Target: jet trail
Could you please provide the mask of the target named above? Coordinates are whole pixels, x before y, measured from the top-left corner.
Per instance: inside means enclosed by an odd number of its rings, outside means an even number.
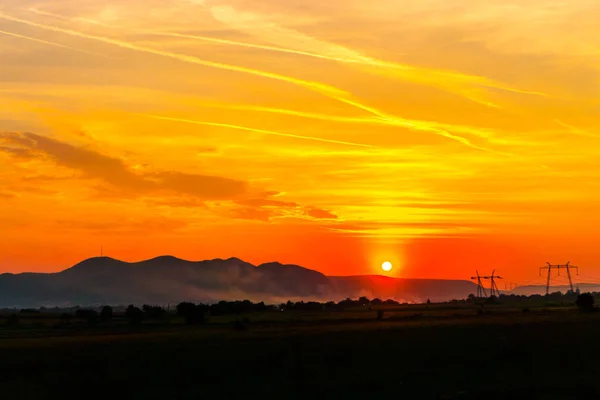
[[[327,85],[315,82],[307,81],[273,73],[240,66],[209,61],[193,56],[154,49],[115,39],[83,33],[78,31],[47,25],[37,23],[10,16],[0,12],[0,18],[28,25],[73,36],[94,40],[105,43],[132,50],[166,57],[189,63],[249,74],[269,78],[294,84],[307,88],[335,97],[343,95],[348,95],[348,93],[340,89]]]
[[[340,99],[340,101],[369,112],[379,117],[389,125],[398,126],[410,129],[430,132],[459,142],[469,147],[482,151],[503,154],[499,152],[475,145],[470,141],[463,137],[451,134],[451,133],[444,130],[431,127],[419,121],[411,121],[389,115],[373,107],[367,106],[349,99]]]
[[[448,83],[443,81],[450,79],[456,82],[466,83],[522,94],[548,97],[545,93],[516,89],[484,77],[473,75],[467,75],[450,71],[430,69],[376,59],[353,51],[353,58],[344,58],[312,52],[299,50],[283,47],[257,44],[190,34],[184,34],[173,32],[158,32],[143,30],[139,30],[140,33],[186,38],[222,44],[280,52],[300,55],[345,63],[360,64],[384,68],[395,71],[394,77],[406,79],[411,82],[416,82],[441,87],[448,91],[458,93],[470,100],[494,108],[500,108],[496,104],[480,100],[464,93],[460,90],[452,89]],[[69,20],[76,19],[101,26],[112,28],[117,27],[97,21],[79,17],[70,18],[62,15],[38,10],[31,7],[28,11],[41,15],[51,16],[63,20]],[[417,76],[418,71],[431,78],[424,78]]]
[[[301,117],[318,120],[353,123],[370,123],[379,125],[382,123],[378,117],[349,117],[316,113],[300,111],[288,109],[261,106],[228,104],[210,103],[202,103],[201,106],[225,109],[247,111],[254,111],[263,112]]]
[[[263,112],[301,117],[318,120],[379,125],[390,125],[390,122],[383,117],[387,114],[372,108],[368,108],[368,112],[372,114],[377,113],[373,116],[363,117],[349,117],[308,112],[286,109],[261,106],[212,103],[201,103],[200,106],[207,107],[225,109]],[[390,116],[386,116],[395,120],[394,124],[410,129],[432,132],[436,130],[442,131],[446,130],[459,132],[490,140],[494,133],[485,129],[478,129],[470,126],[452,125],[432,121],[412,120]],[[357,105],[350,104],[354,107]]]
[[[146,34],[186,38],[196,40],[229,45],[279,52],[300,55],[322,59],[346,63],[375,63],[376,60],[366,57],[358,59],[352,59],[335,57],[316,53],[309,52],[274,46],[256,44],[216,38],[211,37],[187,34],[183,34],[172,32],[153,32],[144,30],[139,32]]]
[[[375,146],[366,144],[356,143],[308,136],[283,133],[279,132],[253,128],[230,124],[218,123],[201,121],[153,115],[139,114],[146,117],[163,120],[200,125],[219,127],[234,129],[277,136],[288,137],[298,139],[316,141],[350,146],[371,148],[375,148]]]
[[[35,38],[14,33],[6,31],[0,30],[0,34],[2,34],[19,38],[48,45],[56,47],[75,51],[83,53],[90,55],[105,57],[106,56],[87,51],[66,45],[61,44],[43,40]]]
[[[546,96],[544,93],[521,90],[503,85],[484,77],[460,74],[447,71],[442,71],[416,67],[412,66],[375,59],[367,56],[357,56],[357,58],[343,58],[288,48],[250,43],[190,34],[182,34],[174,32],[161,32],[139,31],[146,34],[158,35],[176,37],[229,45],[300,55],[345,63],[360,64],[368,65],[390,69],[396,71],[397,75],[403,75],[407,80],[411,79],[405,75],[420,71],[429,76],[436,75],[442,78],[450,78],[456,81],[461,81],[480,86],[489,87],[511,92],[530,95]],[[498,108],[495,104],[478,100],[463,93],[460,94],[472,101],[480,103],[491,107]],[[431,79],[421,79],[421,81],[436,81]],[[445,83],[434,82],[440,86],[444,86]],[[405,73],[398,73],[401,71]]]
[[[555,122],[560,125],[569,130],[569,132],[575,135],[592,138],[598,138],[599,136],[595,134],[585,131],[566,123],[562,122],[561,120],[555,119]]]
[[[26,10],[34,13],[39,15],[48,16],[66,21],[74,20],[78,20],[89,23],[109,28],[114,28],[114,26],[97,21],[85,18],[79,17],[67,17],[59,14],[43,11],[33,8],[28,8],[24,10]]]
[[[381,111],[351,99],[350,93],[328,85],[316,82],[307,81],[273,73],[253,69],[234,65],[220,63],[204,60],[194,56],[159,50],[115,39],[83,33],[78,31],[37,23],[10,16],[0,12],[0,18],[28,25],[77,37],[93,40],[127,49],[170,58],[189,63],[264,77],[291,83],[317,92],[331,98],[368,112],[379,117],[389,125],[425,131],[457,141],[471,148],[486,151],[492,151],[472,144],[468,139],[441,130],[423,127],[416,127],[412,124],[401,123],[402,118],[392,117]]]

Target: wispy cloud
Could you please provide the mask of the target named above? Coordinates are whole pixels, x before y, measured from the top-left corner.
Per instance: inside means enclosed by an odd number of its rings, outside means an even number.
[[[148,53],[175,59],[184,62],[249,74],[283,81],[301,86],[325,95],[348,105],[368,112],[381,118],[386,124],[408,128],[412,128],[442,136],[478,150],[487,151],[492,151],[484,147],[473,144],[470,140],[441,129],[432,128],[426,125],[415,126],[411,123],[407,124],[403,119],[390,115],[374,107],[366,105],[355,99],[347,92],[322,83],[307,81],[264,71],[233,65],[208,61],[193,56],[154,49],[119,40],[101,36],[88,34],[68,29],[38,23],[10,16],[0,12],[0,18],[40,28],[97,41],[136,51]]]
[[[269,135],[285,137],[296,139],[315,141],[334,144],[351,146],[372,148],[376,147],[372,145],[343,141],[300,135],[278,132],[241,126],[237,125],[194,120],[187,119],[153,115],[146,115],[147,117],[161,120],[177,122],[200,125],[219,127],[245,131]]]
[[[91,150],[74,146],[43,136],[31,133],[20,133],[6,132],[0,134],[0,141],[3,145],[0,151],[32,159],[40,157],[45,157],[57,164],[79,171],[88,177],[102,180],[106,184],[115,186],[129,195],[137,196],[149,193],[158,193],[162,191],[184,193],[204,199],[234,198],[246,192],[248,184],[237,180],[215,176],[194,174],[171,171],[160,171],[137,174],[120,159],[104,155]]]
[[[0,34],[11,36],[22,39],[39,43],[51,46],[70,50],[83,53],[90,55],[96,56],[100,56],[105,57],[102,55],[92,52],[70,46],[65,45],[36,38],[18,34],[16,33],[0,30]]]

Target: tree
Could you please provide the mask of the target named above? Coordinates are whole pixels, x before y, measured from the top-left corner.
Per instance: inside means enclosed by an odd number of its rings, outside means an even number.
[[[129,305],[125,313],[126,318],[129,320],[130,324],[136,326],[141,324],[143,317],[143,311],[137,307],[133,306],[134,305]]]
[[[594,296],[590,293],[582,293],[577,297],[576,304],[581,311],[588,312],[593,311],[595,310],[594,305],[595,301]]]
[[[113,315],[113,309],[112,307],[107,305],[102,308],[100,314],[100,320],[103,321],[108,321],[112,319]]]
[[[370,300],[367,297],[363,296],[358,299],[358,304],[361,306],[368,306],[370,304]]]
[[[372,306],[373,305],[382,305],[383,303],[381,299],[377,298],[376,298],[371,301]]]
[[[143,305],[142,308],[144,312],[150,320],[151,319],[159,319],[163,318],[166,312],[162,307],[158,306]]]
[[[90,309],[78,309],[75,314],[75,318],[78,319],[85,320],[89,326],[95,325],[97,321],[98,317],[98,313],[94,310]]]
[[[190,325],[197,324],[201,324],[206,321],[205,312],[207,307],[201,304],[196,304],[188,302],[184,302],[177,305],[177,314],[185,319],[186,324]]]

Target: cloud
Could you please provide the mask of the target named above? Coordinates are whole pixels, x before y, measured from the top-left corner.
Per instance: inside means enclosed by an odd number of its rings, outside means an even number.
[[[186,119],[154,115],[146,115],[147,117],[162,120],[192,124],[210,126],[226,128],[246,131],[268,135],[287,137],[297,139],[315,141],[336,144],[351,146],[372,148],[376,146],[366,144],[335,140],[323,138],[301,135],[291,134],[260,129],[230,124],[219,123]]]
[[[83,53],[90,55],[96,56],[100,56],[105,57],[95,53],[65,45],[36,38],[18,34],[11,32],[0,30],[0,34],[1,34],[18,38],[43,44],[55,47],[62,48]]]
[[[31,133],[9,133],[0,133],[0,143],[6,144],[0,150],[18,157],[35,158],[41,157],[46,158],[58,165],[79,171],[86,177],[99,179],[110,185],[127,192],[141,194],[149,194],[163,192],[175,192],[194,196],[204,199],[229,199],[244,194],[247,189],[247,183],[237,180],[215,176],[185,173],[173,171],[161,171],[139,174],[132,172],[122,160],[87,149],[75,146],[46,137]]]
[[[138,174],[128,167],[124,161],[86,148],[74,146],[51,138],[31,133],[0,132],[0,151],[22,160],[45,159],[57,165],[79,172],[83,178],[100,180],[101,184],[95,187],[96,192],[95,199],[114,199],[143,196],[153,204],[161,206],[193,208],[202,207],[206,208],[205,201],[212,200],[226,200],[213,207],[207,209],[219,215],[235,218],[268,222],[275,218],[295,218],[313,220],[337,219],[337,216],[329,211],[313,206],[305,206],[296,202],[274,198],[280,192],[250,190],[246,182],[223,177],[171,171],[149,171]],[[45,181],[49,178],[40,174],[29,179]],[[70,179],[78,179],[77,175]]]
[[[15,195],[11,193],[1,192],[0,193],[0,199],[11,199],[15,197]]]
[[[191,55],[160,50],[121,40],[113,39],[108,37],[90,34],[70,29],[61,28],[53,25],[42,24],[19,18],[0,12],[0,18],[19,23],[80,38],[88,39],[122,48],[177,60],[182,62],[247,74],[284,82],[296,85],[323,95],[352,107],[369,113],[379,118],[382,123],[392,126],[399,126],[415,130],[424,131],[456,141],[468,147],[482,151],[490,152],[494,151],[473,143],[468,139],[451,133],[443,129],[408,122],[404,119],[385,112],[375,107],[364,104],[355,98],[348,92],[333,86],[316,81],[305,80],[261,70],[230,64],[209,61]],[[179,120],[183,122],[217,126],[259,132],[271,135],[294,137],[300,139],[315,140],[355,146],[374,147],[369,145],[288,134],[266,130],[262,130],[235,125],[189,120]],[[175,118],[154,116],[157,118],[175,120]],[[456,77],[455,73],[446,73],[450,77]],[[408,67],[402,67],[398,69],[402,71]],[[485,85],[484,81],[476,84]],[[297,38],[300,42],[303,38]],[[506,153],[497,153],[507,155]]]
[[[261,197],[248,198],[234,201],[234,203],[240,207],[234,209],[232,214],[238,218],[263,221],[269,221],[274,218],[295,218],[313,220],[324,220],[337,219],[338,216],[327,210],[312,206],[305,206],[295,202],[279,200],[271,198],[279,193],[272,192],[270,193],[263,193]]]
[[[306,210],[306,214],[316,219],[338,219],[337,215],[336,215],[329,211],[323,209],[313,208],[311,207]]]

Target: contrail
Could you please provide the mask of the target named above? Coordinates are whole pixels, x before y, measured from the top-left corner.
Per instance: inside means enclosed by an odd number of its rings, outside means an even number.
[[[397,72],[402,71],[405,78],[409,79],[406,75],[419,71],[424,73],[429,76],[436,75],[442,78],[450,78],[457,81],[467,82],[471,84],[494,88],[511,92],[530,95],[546,96],[546,94],[539,92],[521,90],[497,83],[487,78],[478,76],[461,74],[412,66],[380,60],[371,57],[359,55],[354,58],[342,58],[316,53],[275,46],[257,44],[190,34],[184,34],[173,32],[154,32],[141,30],[140,33],[184,38],[215,43],[272,51],[294,54],[334,61],[345,63],[362,64],[385,68],[393,70]],[[487,102],[483,102],[461,93],[470,100],[492,107],[499,108],[495,104]],[[422,81],[435,81],[432,79],[419,79]],[[435,82],[438,86],[443,86],[444,83]]]
[[[402,119],[391,116],[381,111],[351,99],[349,93],[337,88],[316,82],[312,82],[277,74],[234,65],[220,63],[204,60],[194,56],[158,50],[115,39],[89,34],[67,29],[37,23],[10,16],[0,12],[0,18],[44,29],[114,45],[119,47],[175,59],[184,62],[254,75],[282,81],[298,85],[317,92],[380,117],[389,125],[407,127],[423,131],[427,131],[459,142],[471,148],[486,151],[490,150],[474,145],[467,139],[438,129],[416,128],[410,124],[399,123]]]
[[[0,12],[0,18],[24,24],[73,36],[94,40],[105,43],[132,50],[166,57],[189,63],[238,72],[269,78],[294,84],[317,91],[321,93],[327,94],[335,98],[342,95],[348,95],[348,93],[340,89],[324,84],[303,80],[268,72],[235,65],[214,62],[206,60],[193,56],[154,49],[115,39],[94,35],[84,33],[72,30],[37,23],[10,16]]]
[[[349,117],[308,112],[278,108],[261,106],[245,105],[223,104],[207,102],[199,105],[206,107],[235,110],[263,112],[301,117],[318,120],[352,123],[360,123],[378,125],[396,125],[411,129],[432,132],[436,130],[442,131],[447,130],[465,133],[481,138],[490,139],[493,133],[485,129],[480,129],[468,126],[456,125],[452,125],[431,121],[412,120],[389,116],[384,117],[384,113],[378,110],[372,108],[368,108],[368,112],[372,114],[377,113],[373,116],[361,117]],[[392,123],[384,118],[393,118],[394,122]]]
[[[398,126],[415,130],[431,132],[436,134],[459,142],[469,147],[482,151],[503,154],[499,152],[475,145],[470,141],[463,137],[451,134],[445,130],[434,128],[418,121],[410,121],[387,114],[373,107],[367,106],[349,99],[340,99],[340,101],[369,112],[379,117],[389,125]]]
[[[87,54],[97,56],[103,57],[107,56],[102,55],[76,48],[70,46],[52,42],[39,39],[10,32],[6,31],[0,30],[0,34],[2,34],[19,38],[44,44],[60,48],[62,48]]]
[[[481,76],[463,74],[450,71],[438,70],[385,61],[360,54],[355,52],[352,58],[344,58],[312,52],[299,50],[283,47],[257,44],[211,37],[173,32],[157,32],[145,30],[138,30],[139,33],[177,37],[243,47],[300,55],[345,63],[362,64],[394,70],[396,77],[444,88],[449,91],[454,92],[444,80],[449,79],[456,81],[522,94],[548,97],[545,93],[523,90],[510,87]],[[82,17],[67,17],[62,15],[29,8],[28,11],[41,15],[49,16],[63,20],[70,20],[75,19],[110,28],[118,27]],[[458,90],[460,94],[472,101],[494,108],[501,108],[493,103],[477,99]],[[415,75],[418,71],[431,78],[423,78]],[[434,77],[438,76],[443,82],[438,82]]]
[[[356,59],[340,58],[316,53],[297,50],[281,47],[249,43],[203,36],[187,34],[183,34],[172,32],[157,32],[141,30],[140,33],[163,36],[167,36],[183,38],[222,44],[272,51],[300,55],[322,59],[346,63],[374,63],[377,61],[367,57]]]
[[[593,138],[598,138],[599,136],[580,129],[578,128],[563,122],[555,118],[555,122],[560,125],[566,128],[572,133],[576,135]]]
[[[349,117],[334,115],[316,113],[271,107],[248,105],[225,104],[213,103],[201,103],[200,106],[224,109],[247,111],[267,112],[268,113],[295,116],[318,120],[329,121],[353,123],[369,123],[379,125],[383,124],[379,118],[370,116],[366,117]]]
[[[185,123],[209,126],[221,127],[258,133],[277,136],[288,137],[298,139],[316,141],[350,146],[372,148],[376,148],[373,145],[363,144],[315,137],[283,133],[279,132],[253,128],[231,124],[217,123],[186,119],[161,116],[156,115],[138,114],[150,118]]]
[[[33,8],[28,8],[24,10],[26,10],[34,13],[39,15],[48,16],[66,21],[74,20],[78,20],[89,23],[109,28],[114,28],[114,26],[97,21],[91,19],[80,17],[68,17],[58,14],[44,11]]]

